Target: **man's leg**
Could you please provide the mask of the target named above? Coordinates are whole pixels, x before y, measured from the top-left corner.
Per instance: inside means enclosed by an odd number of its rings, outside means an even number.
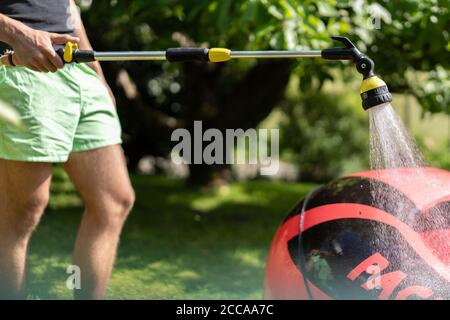
[[[38,223],[48,202],[52,168],[51,164],[41,163],[34,163],[0,160],[0,299],[18,299],[25,298],[25,292],[24,288],[26,252],[31,234]]]
[[[121,229],[134,202],[134,193],[129,178],[122,149],[117,145],[86,152],[72,153],[64,168],[80,193],[85,203],[85,210],[75,245],[74,256],[74,264],[81,268],[81,290],[75,290],[75,298],[82,299],[100,299],[104,298],[108,282],[113,266]]]

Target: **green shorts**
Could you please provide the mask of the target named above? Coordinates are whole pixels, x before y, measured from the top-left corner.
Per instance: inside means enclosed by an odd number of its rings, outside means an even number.
[[[0,121],[0,159],[35,162],[49,162],[53,163],[66,162],[70,153],[86,151],[121,143],[121,128],[116,111],[106,88],[92,69],[83,64],[68,65],[54,73],[38,73],[22,67],[10,68],[0,66],[0,100],[9,104],[18,111],[24,128],[21,129]]]

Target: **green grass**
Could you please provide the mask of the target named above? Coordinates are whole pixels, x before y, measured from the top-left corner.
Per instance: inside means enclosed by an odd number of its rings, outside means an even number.
[[[182,181],[159,177],[137,176],[132,178],[138,201],[124,229],[115,267],[107,294],[107,299],[260,299],[263,295],[264,266],[272,236],[282,220],[293,205],[310,191],[313,185],[307,184],[292,184],[264,181],[242,182],[215,191],[195,190],[187,188]],[[72,295],[65,285],[67,266],[71,264],[71,252],[82,212],[81,204],[65,182],[56,180],[53,189],[56,194],[31,242],[28,263],[28,285],[29,299],[70,299]]]

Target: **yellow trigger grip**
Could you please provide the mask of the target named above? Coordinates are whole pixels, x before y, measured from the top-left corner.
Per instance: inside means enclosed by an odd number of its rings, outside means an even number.
[[[231,52],[229,49],[223,48],[211,48],[208,54],[210,63],[211,62],[225,62],[231,60]]]
[[[77,43],[67,42],[64,51],[64,61],[67,63],[72,63],[73,61],[73,52],[76,50],[78,50],[78,45]]]

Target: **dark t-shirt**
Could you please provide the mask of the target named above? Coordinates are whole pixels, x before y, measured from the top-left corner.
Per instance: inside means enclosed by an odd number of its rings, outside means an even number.
[[[19,21],[34,29],[45,31],[58,33],[73,34],[73,30],[72,21],[70,13],[70,0],[0,0],[0,13]],[[0,43],[0,50],[4,49],[5,46]]]

